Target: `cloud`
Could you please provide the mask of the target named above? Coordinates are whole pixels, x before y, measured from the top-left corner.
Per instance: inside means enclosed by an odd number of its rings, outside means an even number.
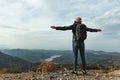
[[[112,10],[108,12],[107,12],[103,15],[95,18],[93,21],[98,24],[102,27],[104,32],[103,31],[103,35],[107,37],[108,36],[112,36],[111,37],[112,38],[116,36],[118,39],[120,36],[119,37],[120,30],[120,26],[119,28],[120,22],[120,8],[116,8]],[[110,38],[110,37],[109,37],[109,38]]]
[[[30,29],[27,29],[18,27],[5,25],[0,25],[0,28],[3,29],[3,28],[6,29],[10,29],[19,30],[26,31],[30,31]]]
[[[103,0],[105,1],[97,0],[68,0],[70,1],[64,0],[15,0],[0,0],[0,29],[1,35],[0,33],[0,38],[2,41],[0,43],[3,43],[8,46],[14,48],[31,48],[58,49],[71,49],[71,43],[72,35],[71,31],[62,32],[53,30],[49,28],[51,25],[60,26],[70,25],[72,24],[75,17],[79,16],[83,18],[83,23],[84,23],[92,28],[97,28],[96,26],[100,25],[101,28],[102,26],[103,32],[101,33],[94,34],[89,32],[88,36],[88,40],[86,41],[89,46],[88,48],[92,48],[96,47],[97,48],[102,47],[102,45],[98,47],[95,45],[103,42],[105,44],[104,38],[111,41],[118,41],[120,36],[119,32],[120,18],[120,13],[119,4],[118,0]],[[90,47],[92,40],[96,40],[96,43],[92,43],[92,47],[91,45]],[[113,38],[117,40],[115,40],[111,39]],[[52,46],[47,46],[50,45]]]
[[[102,30],[102,31],[99,36],[98,34],[95,39],[95,37],[87,40],[90,40],[88,41],[87,42],[88,46],[86,47],[88,48],[100,50],[111,51],[119,51],[119,49],[118,49],[120,46],[119,47],[120,43],[119,44],[120,36],[120,26],[119,28],[120,22],[120,8],[118,7],[115,8],[109,11],[107,11],[103,14],[100,16],[98,16],[92,20],[93,24],[99,25],[99,26]],[[93,42],[91,41],[95,40],[94,43],[95,44],[96,44],[96,45],[92,45],[93,44],[89,42]],[[98,45],[99,46],[95,46],[97,45]]]

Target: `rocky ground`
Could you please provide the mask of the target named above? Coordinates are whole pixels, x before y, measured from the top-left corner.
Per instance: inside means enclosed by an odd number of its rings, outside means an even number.
[[[94,70],[95,71],[88,71],[87,75],[83,75],[81,72],[77,72],[80,74],[77,75],[73,74],[72,75],[70,70],[66,70],[66,69],[62,71],[60,70],[52,72],[40,73],[42,72],[34,72],[30,71],[25,73],[26,72],[21,73],[17,73],[17,74],[10,73],[0,74],[0,80],[120,80],[120,73],[119,75],[117,70],[114,74],[114,72],[106,73],[100,73]]]

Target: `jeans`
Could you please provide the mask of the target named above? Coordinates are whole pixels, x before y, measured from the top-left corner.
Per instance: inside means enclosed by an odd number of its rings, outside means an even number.
[[[72,44],[73,48],[74,57],[73,62],[74,66],[73,64],[74,71],[77,71],[78,59],[78,50],[80,53],[82,64],[82,68],[85,72],[86,71],[86,67],[85,54],[85,50],[84,41],[79,41],[73,40]]]

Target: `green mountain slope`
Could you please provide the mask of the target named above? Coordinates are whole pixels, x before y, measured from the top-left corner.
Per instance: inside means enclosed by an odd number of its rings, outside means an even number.
[[[12,69],[16,68],[20,69],[24,68],[24,66],[27,66],[33,64],[29,62],[19,58],[8,55],[4,54],[5,53],[0,52],[0,68],[12,68]],[[26,68],[27,68],[28,67],[26,67]]]
[[[65,51],[57,50],[35,50],[19,49],[14,49],[10,50],[2,50],[2,52],[4,52],[6,54],[18,57],[28,61],[36,63],[37,62],[44,61],[49,58],[50,58],[55,55],[62,55],[59,57],[55,57],[57,58],[52,59],[52,61],[57,63],[64,64],[72,63],[73,61],[73,52],[69,50],[63,50]],[[116,65],[120,65],[120,53],[114,52],[107,52],[101,51],[87,50],[86,53],[86,58],[87,64],[101,64]],[[78,56],[78,60],[80,64],[81,63],[81,59],[79,54]]]

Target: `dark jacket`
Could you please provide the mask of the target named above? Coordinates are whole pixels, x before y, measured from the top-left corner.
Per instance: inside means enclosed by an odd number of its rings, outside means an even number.
[[[85,40],[87,37],[87,31],[93,32],[97,32],[97,29],[94,29],[86,27],[86,25],[85,24],[81,24],[81,25],[80,28],[81,28],[80,31],[81,29],[80,33],[81,35],[80,40]],[[73,40],[77,40],[75,38],[76,34],[75,36],[76,30],[76,28],[77,24],[80,24],[80,23],[73,23],[75,24],[70,25],[70,26],[56,27],[56,30],[72,30],[73,36]]]

